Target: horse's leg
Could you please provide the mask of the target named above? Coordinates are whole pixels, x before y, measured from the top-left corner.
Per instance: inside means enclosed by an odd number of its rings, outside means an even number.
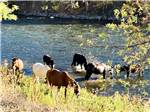
[[[13,75],[15,75],[15,71],[16,71],[13,67]]]
[[[39,83],[39,77],[35,75],[34,71],[32,74],[32,79],[34,83],[35,85],[35,83]]]
[[[58,85],[57,90],[56,96],[58,96],[58,92],[59,92],[61,87],[59,86]]]
[[[127,80],[129,77],[130,71],[126,71],[127,73]]]
[[[52,91],[53,87],[54,86],[50,85],[51,91],[50,89],[51,93],[51,97],[53,97],[53,92]]]
[[[72,65],[71,63],[72,66],[76,66],[76,63],[73,59]]]
[[[36,78],[35,74],[33,72],[32,77],[32,79],[35,85],[37,79]]]
[[[20,79],[21,75],[21,71],[18,69],[16,72],[17,76],[16,83],[19,84]]]
[[[82,64],[80,64],[81,68],[82,70]]]
[[[65,98],[66,100],[67,91],[67,87],[65,87]]]
[[[111,75],[110,78],[111,79],[115,78],[114,77],[112,73],[109,75]]]
[[[17,79],[16,77],[16,83],[17,85],[19,80],[20,74],[19,70],[18,69],[16,72],[17,77],[16,75]]]
[[[16,69],[13,69],[13,83],[16,84],[17,77],[16,74],[17,73]]]
[[[53,69],[53,63],[52,59],[50,63],[51,69]]]
[[[143,70],[143,69],[140,68],[139,73],[139,74],[142,78],[144,73]]]
[[[104,70],[103,73],[103,79],[105,79],[106,75],[106,70]]]
[[[47,84],[47,78],[45,78],[44,83],[45,84]]]
[[[85,80],[88,80],[92,74],[93,73],[86,73]]]
[[[142,78],[144,75],[144,70],[142,68],[141,73]]]
[[[53,63],[51,63],[51,67],[53,70]]]
[[[61,87],[59,86],[58,85],[57,94],[59,92]]]

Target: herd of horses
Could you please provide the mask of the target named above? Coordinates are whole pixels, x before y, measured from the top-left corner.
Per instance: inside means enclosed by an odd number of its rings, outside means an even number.
[[[49,55],[44,55],[43,58],[43,63],[36,63],[32,65],[32,70],[37,82],[42,81],[43,81],[49,85],[47,86],[57,86],[59,90],[63,85],[65,88],[65,96],[66,98],[67,91],[67,87],[70,86],[74,87],[74,92],[78,97],[79,95],[79,88],[80,88],[77,82],[71,77],[67,71],[61,71],[55,68],[54,61]],[[116,70],[119,70],[120,72],[125,71],[127,75],[127,79],[129,77],[130,73],[137,73],[142,76],[143,76],[143,71],[142,67],[138,64],[137,64],[133,66],[129,65],[117,66],[111,66],[104,63],[97,63],[89,62],[88,64],[86,57],[78,53],[76,53],[75,55],[74,53],[73,60],[71,66],[74,72],[78,73],[83,72],[86,74],[84,79],[88,81],[92,74],[102,74],[104,80],[106,77],[107,76],[111,76],[112,78]],[[24,67],[23,61],[19,58],[16,58],[16,57],[12,59],[11,69],[12,69],[14,74],[18,72],[22,72],[22,71]]]
[[[103,75],[103,79],[107,78],[106,77],[106,76],[110,76],[113,77],[115,73],[116,75],[117,73],[117,71],[122,72],[126,72],[127,76],[126,74],[127,78],[129,78],[129,75],[132,73],[137,73],[141,76],[143,76],[143,74],[144,70],[140,64],[136,64],[132,65],[127,64],[122,66],[121,67],[119,63],[119,67],[118,65],[111,66],[104,63],[95,63],[91,62],[87,63],[87,61],[85,57],[86,56],[84,56],[80,54],[74,54],[73,61],[71,65],[74,70],[74,72],[84,72],[82,71],[86,72],[85,79],[86,80],[88,80],[94,72],[94,74],[101,74]]]

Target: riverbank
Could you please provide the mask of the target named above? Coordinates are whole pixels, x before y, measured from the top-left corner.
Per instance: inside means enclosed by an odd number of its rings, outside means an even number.
[[[56,87],[50,88],[47,87],[47,85],[40,83],[34,83],[34,81],[32,77],[24,76],[19,80],[19,84],[11,83],[8,75],[4,74],[7,73],[1,69],[1,78],[0,76],[1,84],[1,100],[0,102],[1,110],[6,112],[11,111],[15,112],[19,111],[30,112],[28,111],[38,112],[42,112],[40,111],[47,112],[52,111],[56,112],[63,111],[72,111],[70,112],[85,111],[106,112],[111,111],[122,112],[120,111],[129,112],[127,111],[136,112],[149,112],[150,108],[150,101],[149,99],[145,100],[142,99],[138,96],[133,96],[131,97],[127,94],[122,95],[117,92],[114,95],[110,96],[97,96],[97,95],[90,92],[85,88],[80,88],[80,95],[78,99],[74,94],[72,88],[68,88],[67,97],[65,100],[64,95],[64,88],[61,88],[59,92],[57,92],[57,88]]]
[[[68,20],[66,19],[71,20],[78,20],[76,21],[81,20],[97,21],[107,21],[107,23],[112,22],[118,22],[118,20],[114,17],[108,17],[108,18],[101,16],[97,16],[99,15],[95,16],[81,15],[68,15],[56,13],[49,13],[48,15],[44,13],[34,13],[36,14],[32,13],[23,13],[16,15],[21,18],[24,17],[28,18],[31,17],[36,17],[34,18],[39,17],[40,17],[52,19],[63,19],[61,20],[65,19]]]
[[[117,8],[120,8],[124,2],[110,1],[71,1],[64,1],[60,2],[54,1],[21,1],[23,2],[17,1],[9,1],[8,3],[10,8],[13,5],[17,5],[19,8],[19,10],[14,13],[19,16],[31,17],[29,16],[40,17],[46,17],[52,19],[58,18],[62,19],[66,19],[83,20],[94,20],[101,21],[114,22],[118,20],[115,18],[113,10]]]

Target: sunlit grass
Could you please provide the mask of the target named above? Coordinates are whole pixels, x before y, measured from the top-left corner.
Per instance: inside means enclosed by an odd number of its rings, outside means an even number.
[[[36,83],[33,77],[25,76],[24,76],[20,79],[19,84],[16,83],[15,87],[15,91],[24,95],[28,101],[33,102],[40,104],[46,105],[55,110],[60,111],[68,111],[75,112],[82,111],[101,112],[149,112],[150,108],[150,101],[144,101],[138,96],[134,96],[132,97],[127,94],[122,95],[117,92],[114,95],[110,96],[102,96],[100,95],[98,96],[90,92],[85,88],[81,88],[80,95],[77,99],[77,97],[78,96],[74,95],[73,88],[69,87],[67,91],[67,97],[65,100],[64,93],[64,88],[61,88],[59,92],[58,93],[57,87],[50,87],[46,84],[42,83]],[[110,80],[107,81],[107,82],[104,80],[99,80],[99,84],[105,88],[106,82],[108,85],[114,83]],[[5,78],[5,82],[7,86],[13,86],[12,85],[9,81],[6,75],[4,75],[2,79],[4,80]],[[123,82],[119,81],[121,82],[119,83],[125,83]],[[107,83],[110,82],[109,84]]]
[[[20,92],[22,92],[26,95],[29,100],[44,104],[57,109],[59,110],[78,111],[103,111],[101,112],[117,111],[119,112],[124,111],[143,112],[144,110],[144,106],[142,103],[141,99],[135,96],[136,97],[131,98],[127,95],[122,96],[117,92],[112,96],[97,96],[89,92],[85,89],[81,89],[80,97],[78,98],[74,95],[73,90],[73,88],[69,88],[67,93],[67,97],[65,100],[64,93],[64,88],[61,88],[59,92],[58,92],[56,87],[51,87],[53,88],[48,87],[46,84],[34,83],[34,82],[31,77],[27,77],[22,80],[23,85],[17,87],[20,88]]]

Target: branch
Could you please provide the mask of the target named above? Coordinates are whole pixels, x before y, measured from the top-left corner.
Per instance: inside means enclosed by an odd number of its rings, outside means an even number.
[[[145,44],[150,43],[150,39],[149,41],[146,41],[141,43],[135,44],[128,46],[128,48],[132,47],[136,47],[136,46]]]
[[[144,45],[145,44],[150,43],[150,39],[149,41],[146,41],[141,43],[130,45],[127,47],[130,48],[135,47],[140,45]],[[126,47],[123,45],[112,45],[114,44],[110,45],[107,47],[111,48],[115,48],[122,49]],[[105,47],[107,45],[97,45],[94,47]]]

